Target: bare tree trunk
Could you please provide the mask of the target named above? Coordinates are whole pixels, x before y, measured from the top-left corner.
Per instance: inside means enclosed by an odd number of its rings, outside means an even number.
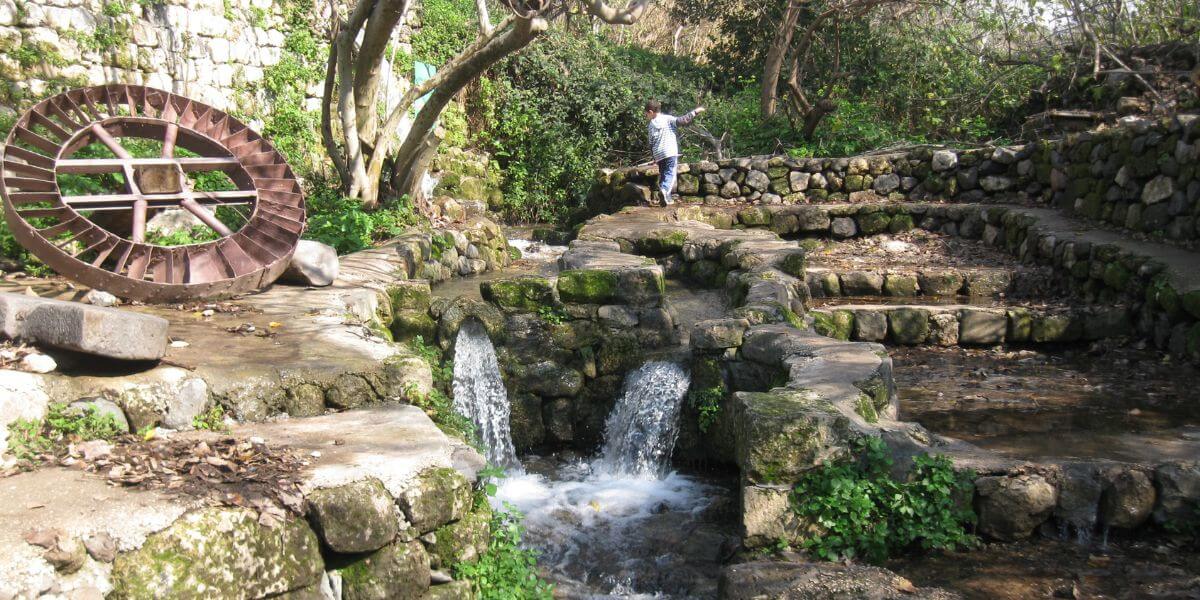
[[[354,96],[359,135],[361,139],[368,140],[374,138],[380,119],[378,103],[378,89],[382,74],[380,69],[392,32],[407,13],[411,5],[410,0],[379,0],[375,5],[366,23],[361,44],[355,61],[353,74]]]
[[[777,95],[779,80],[784,59],[790,46],[800,14],[802,6],[802,0],[788,0],[788,4],[764,61],[763,74],[760,95],[760,112],[763,118],[769,118],[775,115],[777,108]]]
[[[396,154],[396,169],[403,182],[397,192],[415,195],[421,174],[414,168],[429,135],[445,107],[462,88],[505,56],[527,45],[546,28],[547,22],[540,18],[527,19],[518,17],[509,29],[472,55],[453,65],[453,71],[447,73],[445,79],[431,94],[414,120],[411,130]],[[372,160],[372,165],[383,153],[377,153]]]

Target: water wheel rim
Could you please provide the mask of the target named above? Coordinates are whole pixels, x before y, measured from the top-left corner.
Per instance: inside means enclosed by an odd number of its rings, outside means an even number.
[[[0,152],[0,195],[11,232],[26,249],[63,275],[126,298],[145,301],[169,301],[234,294],[261,288],[279,276],[287,265],[307,222],[301,186],[284,159],[268,141],[233,116],[207,105],[170,92],[142,86],[112,85],[71,90],[43,100],[20,116]],[[251,210],[239,230],[220,232],[217,240],[178,246],[161,246],[115,234],[91,221],[97,206],[110,206],[129,201],[131,213],[139,202],[154,209],[189,200],[202,207],[228,204],[204,191],[199,199],[182,173],[201,167],[219,165],[236,187],[233,196],[250,199]],[[58,181],[59,174],[84,171],[90,174],[121,168],[126,192],[109,198],[62,196]],[[163,138],[163,156],[158,158],[123,156],[112,147],[116,159],[71,159],[81,147],[104,137],[118,139],[125,137]],[[171,197],[139,192],[134,168],[179,168],[182,190]],[[175,157],[175,148],[184,148],[198,155],[196,159]],[[53,227],[29,221],[35,217],[58,221]],[[169,153],[166,133],[172,130]],[[65,242],[54,237],[71,233]]]

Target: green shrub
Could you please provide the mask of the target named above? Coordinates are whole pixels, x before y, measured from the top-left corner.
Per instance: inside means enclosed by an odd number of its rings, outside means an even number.
[[[521,524],[522,515],[513,507],[506,505],[504,510],[494,510],[491,522],[492,533],[487,552],[474,562],[456,564],[454,568],[455,579],[467,579],[471,581],[480,600],[550,600],[554,597],[552,585],[540,578],[537,572],[537,552],[522,548],[521,543],[524,530]]]
[[[836,462],[808,471],[796,485],[791,497],[792,510],[803,520],[818,526],[820,533],[809,538],[803,546],[817,556],[827,560],[862,558],[872,562],[879,562],[899,552],[912,549],[950,549],[974,545],[975,539],[965,528],[976,521],[968,500],[973,482],[972,473],[956,473],[949,459],[943,456],[917,456],[907,482],[896,481],[888,474],[893,461],[881,438],[869,437],[856,445],[857,459]]]
[[[334,183],[315,177],[307,193],[308,227],[304,237],[327,244],[335,248],[339,254],[354,252],[368,247],[375,243],[400,235],[420,221],[419,217],[412,209],[407,197],[397,199],[372,212],[366,211],[359,201],[343,196]]]
[[[688,396],[692,406],[698,411],[698,420],[700,432],[706,432],[715,423],[721,412],[721,402],[725,394],[725,388],[721,385],[691,392]]]

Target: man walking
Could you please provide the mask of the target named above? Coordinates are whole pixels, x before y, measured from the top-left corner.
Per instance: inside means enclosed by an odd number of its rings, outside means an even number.
[[[675,185],[679,153],[677,137],[677,125],[688,125],[698,115],[705,111],[705,107],[699,107],[679,117],[661,113],[661,103],[656,100],[650,100],[646,103],[645,110],[648,121],[648,137],[654,160],[659,168],[659,191],[663,206],[673,204],[671,197]]]

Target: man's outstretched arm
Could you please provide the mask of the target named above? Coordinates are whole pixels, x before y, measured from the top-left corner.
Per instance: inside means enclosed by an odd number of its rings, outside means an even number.
[[[704,107],[700,106],[683,115],[675,118],[675,123],[679,125],[687,125],[698,115],[706,111]]]

